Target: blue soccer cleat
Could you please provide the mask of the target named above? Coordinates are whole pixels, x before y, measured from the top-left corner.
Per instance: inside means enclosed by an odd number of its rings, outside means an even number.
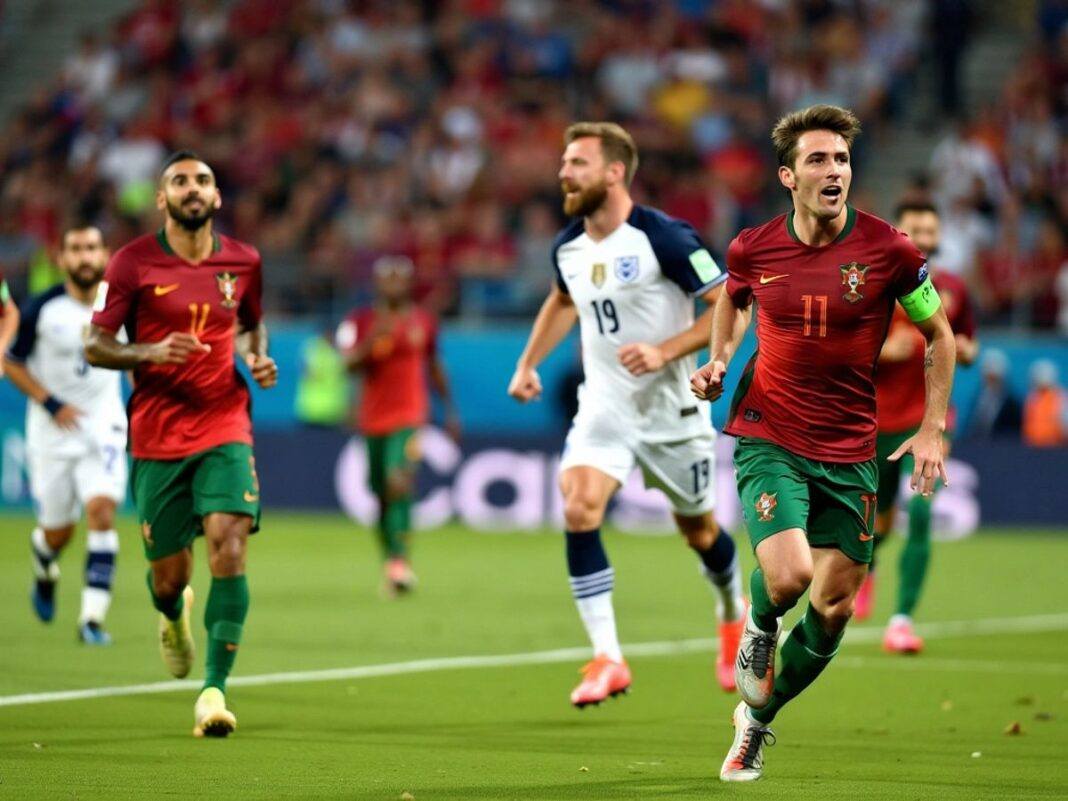
[[[55,592],[55,582],[44,580],[35,580],[31,595],[31,600],[33,608],[38,618],[43,622],[51,622],[54,616],[55,610],[54,596]]]
[[[78,630],[78,636],[80,641],[86,645],[101,646],[112,645],[112,639],[109,633],[104,629],[102,625],[94,621],[87,621],[80,624]]]

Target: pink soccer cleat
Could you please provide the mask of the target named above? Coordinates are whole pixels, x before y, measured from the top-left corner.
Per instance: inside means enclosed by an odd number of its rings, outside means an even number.
[[[907,620],[891,621],[884,634],[883,645],[884,650],[890,653],[910,654],[917,654],[921,652],[924,646],[923,640],[914,632],[911,621]]]
[[[583,680],[572,692],[570,698],[572,704],[580,710],[588,705],[597,705],[608,698],[627,692],[631,684],[631,674],[625,661],[616,662],[604,655],[598,655],[581,669]]]

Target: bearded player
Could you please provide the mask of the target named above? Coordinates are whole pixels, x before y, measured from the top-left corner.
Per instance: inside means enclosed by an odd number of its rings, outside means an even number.
[[[78,624],[78,638],[89,645],[110,645],[111,639],[103,624],[111,601],[111,588],[119,540],[114,524],[116,507],[125,498],[127,477],[126,446],[127,422],[118,372],[88,366],[83,355],[83,334],[92,316],[92,306],[109,256],[99,228],[76,224],[62,234],[58,260],[67,277],[64,282],[29,300],[22,315],[17,338],[5,356],[7,376],[27,398],[26,437],[30,483],[37,519],[31,538],[34,578],[31,602],[38,619],[48,623],[54,618],[60,554],[69,542],[84,507],[88,532],[85,578]]]
[[[609,501],[637,464],[648,486],[660,488],[670,500],[678,529],[696,554],[717,595],[720,645],[716,676],[724,689],[734,690],[732,663],[741,632],[745,606],[733,540],[714,521],[714,436],[707,403],[694,401],[688,391],[688,376],[697,363],[693,354],[704,346],[711,326],[711,308],[726,278],[690,225],[632,201],[628,189],[638,164],[637,149],[629,133],[614,123],[577,123],[567,130],[560,174],[565,212],[576,219],[556,237],[552,253],[557,278],[537,317],[508,389],[519,402],[533,401],[542,391],[536,368],[579,320],[585,380],[579,392],[579,409],[565,444],[560,469],[566,527],[566,553],[572,593],[595,655],[583,669],[583,678],[570,697],[579,708],[625,691],[632,680],[619,643],[612,601],[614,578],[599,533]],[[701,298],[711,307],[695,320],[694,298]]]
[[[792,197],[793,210],[759,227],[743,230],[728,248],[728,285],[715,306],[710,361],[692,377],[694,395],[711,401],[723,393],[723,376],[740,340],[740,323],[753,301],[757,301],[758,350],[745,369],[733,399],[725,432],[738,437],[735,460],[739,493],[758,564],[751,577],[751,605],[736,662],[736,680],[743,700],[734,711],[735,738],[719,773],[724,781],[749,781],[762,776],[764,744],[775,742],[769,726],[784,705],[810,685],[835,655],[871,558],[877,482],[874,369],[897,300],[927,339],[925,411],[920,428],[889,457],[893,462],[910,452],[915,460],[911,483],[922,495],[930,495],[938,478],[946,479],[941,443],[954,364],[953,334],[927,271],[924,257],[909,239],[878,218],[846,205],[851,179],[850,148],[860,126],[852,111],[821,104],[784,116],[771,133],[779,164],[779,180]],[[810,603],[782,646],[780,674],[775,676],[776,647],[784,616],[808,588]]]
[[[205,682],[194,709],[195,736],[225,736],[236,728],[236,717],[226,708],[224,691],[238,648],[250,602],[245,569],[247,537],[259,528],[260,498],[252,448],[249,389],[234,364],[235,349],[242,355],[254,380],[264,389],[276,385],[277,367],[267,353],[267,333],[261,317],[261,260],[256,248],[213,232],[212,219],[222,202],[212,169],[192,152],[182,151],[170,157],[162,169],[156,206],[165,213],[165,226],[128,244],[113,255],[99,292],[86,346],[86,357],[92,365],[134,371],[135,389],[129,403],[132,486],[150,569],[147,585],[158,612],[161,654],[172,675],[187,676],[195,656],[190,626],[192,546],[197,535],[205,537],[212,580],[204,617],[208,637]],[[131,343],[120,343],[114,334],[124,325]]]
[[[898,305],[880,355],[876,381],[878,434],[876,444],[878,460],[879,482],[873,559],[856,600],[856,619],[862,620],[870,616],[874,598],[875,574],[875,555],[892,530],[902,472],[912,472],[912,459],[908,456],[895,463],[887,460],[903,441],[917,432],[924,415],[923,395],[925,339]],[[935,270],[931,261],[937,257],[940,234],[940,217],[934,206],[926,203],[909,203],[899,206],[895,218],[898,226],[927,257],[933,284],[938,292],[954,333],[958,364],[969,365],[974,362],[979,350],[973,309],[965,283],[953,274]],[[932,496],[916,494],[909,499],[907,539],[900,558],[897,604],[884,635],[883,648],[890,653],[916,654],[923,649],[923,640],[914,632],[912,616],[920,597],[930,558]],[[953,425],[952,408],[947,425],[944,448],[947,456]]]

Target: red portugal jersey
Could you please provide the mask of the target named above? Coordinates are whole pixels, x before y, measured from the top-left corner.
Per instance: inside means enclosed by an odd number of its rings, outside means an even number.
[[[899,327],[912,330],[915,341],[915,347],[909,359],[901,362],[886,362],[879,364],[876,381],[877,407],[877,422],[880,433],[900,433],[918,427],[922,421],[925,407],[925,380],[923,364],[927,342],[899,305],[895,310],[891,331]],[[954,333],[973,338],[976,333],[974,309],[965,283],[955,275],[939,272],[932,278]],[[952,431],[955,414],[951,408],[946,431]]]
[[[729,434],[767,439],[798,455],[826,462],[855,463],[875,457],[876,407],[874,376],[877,358],[886,335],[896,300],[914,294],[928,280],[925,259],[909,239],[878,217],[847,207],[847,223],[834,243],[816,248],[802,243],[794,234],[791,211],[759,227],[742,231],[729,246],[727,292],[739,309],[756,300],[758,350],[747,366],[734,396],[725,430]]]
[[[183,364],[142,364],[135,369],[135,388],[129,404],[131,453],[138,459],[175,460],[227,443],[252,443],[249,389],[236,369],[234,339],[236,327],[246,330],[256,327],[261,319],[261,259],[255,248],[231,238],[216,235],[213,253],[198,265],[190,264],[172,251],[162,231],[135,239],[112,255],[97,297],[92,323],[114,333],[124,326],[130,342],[149,343],[161,341],[173,331],[193,333],[212,349],[209,354],[195,355]]]
[[[355,311],[340,325],[337,335],[337,344],[342,351],[351,351],[358,342],[368,337],[374,337],[369,359],[365,364],[363,390],[358,412],[358,424],[363,434],[375,436],[388,434],[401,429],[421,427],[428,419],[429,411],[428,371],[431,359],[436,355],[437,326],[434,316],[419,307],[413,305],[406,313],[387,323],[376,325],[377,309],[368,308]]]

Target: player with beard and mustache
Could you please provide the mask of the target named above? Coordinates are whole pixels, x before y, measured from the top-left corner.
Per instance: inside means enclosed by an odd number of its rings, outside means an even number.
[[[259,528],[260,499],[252,447],[250,392],[235,363],[235,351],[241,354],[254,380],[264,389],[276,385],[277,367],[267,353],[267,336],[261,313],[261,259],[254,247],[214,232],[212,218],[223,202],[212,169],[194,153],[185,150],[171,156],[162,168],[156,205],[165,215],[163,227],[128,244],[113,255],[97,296],[85,350],[89,364],[134,372],[135,390],[129,402],[132,487],[150,570],[147,584],[159,618],[160,650],[166,666],[176,678],[187,676],[195,655],[190,625],[192,548],[196,536],[204,535],[212,579],[204,618],[208,636],[205,684],[194,706],[194,736],[226,736],[236,728],[236,719],[225,705],[225,683],[235,659],[249,605],[245,563],[248,536]],[[121,343],[115,334],[125,325],[130,343]]]
[[[88,530],[87,557],[78,630],[79,639],[86,644],[107,645],[112,641],[103,624],[111,599],[111,586],[119,540],[114,525],[116,507],[125,497],[127,471],[125,453],[127,425],[118,373],[88,366],[82,353],[83,335],[92,315],[92,304],[109,255],[99,228],[77,224],[64,231],[57,260],[66,273],[65,282],[30,300],[23,312],[17,337],[4,359],[10,380],[28,399],[26,435],[31,492],[37,509],[37,525],[31,536],[34,576],[31,599],[34,611],[42,621],[49,622],[54,618],[59,555],[69,542],[84,507]]]
[[[745,611],[734,542],[714,520],[714,438],[709,405],[689,397],[689,375],[711,330],[711,310],[695,316],[695,297],[712,306],[727,278],[689,224],[633,202],[628,189],[637,167],[637,149],[630,135],[615,123],[573,124],[567,131],[559,176],[565,212],[574,219],[556,238],[552,252],[556,280],[539,313],[507,391],[524,404],[539,397],[542,387],[536,368],[579,320],[585,380],[579,391],[579,409],[566,441],[559,472],[566,527],[566,553],[572,593],[592,646],[593,658],[582,670],[583,680],[571,693],[571,703],[580,708],[626,691],[632,680],[618,640],[612,598],[614,575],[601,540],[600,530],[609,500],[638,466],[647,486],[662,489],[670,503],[678,529],[696,554],[717,598],[720,645],[716,668],[718,682],[725,690],[734,690],[733,664]]]

